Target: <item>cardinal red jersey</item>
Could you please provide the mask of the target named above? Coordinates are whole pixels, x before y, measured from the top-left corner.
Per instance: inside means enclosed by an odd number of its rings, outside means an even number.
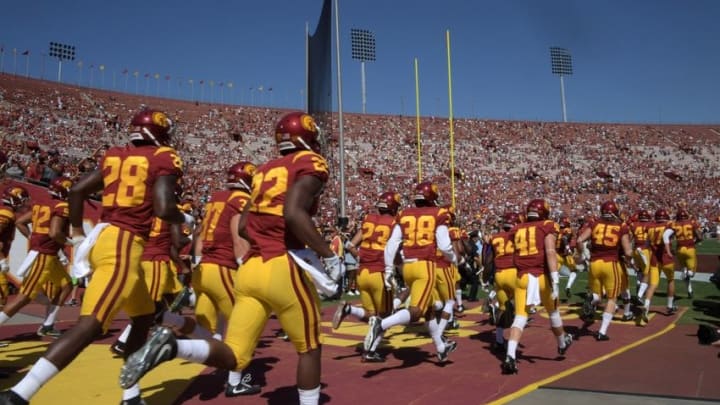
[[[181,160],[174,149],[168,147],[142,146],[127,145],[122,147],[113,147],[108,149],[101,161],[100,166],[103,174],[104,190],[102,200],[102,208],[101,221],[110,223],[122,229],[147,239],[151,228],[153,213],[152,195],[155,182],[159,176],[174,175],[180,178],[183,173]]]
[[[500,232],[491,236],[491,243],[494,253],[494,263],[497,271],[515,267],[514,262],[514,254],[513,235],[511,231],[506,232]]]
[[[0,206],[0,224],[3,225],[3,229],[0,233],[0,243],[2,247],[1,251],[4,256],[8,257],[11,247],[12,241],[14,240],[15,230],[15,223],[16,217],[12,208]]]
[[[210,199],[205,206],[205,216],[199,237],[202,242],[202,262],[212,263],[231,268],[236,268],[237,264],[233,247],[233,242],[230,225],[232,217],[241,214],[250,199],[250,195],[246,192],[241,190],[221,190],[212,194]]]
[[[171,259],[169,255],[171,246],[170,224],[154,216],[150,233],[141,257],[141,261],[167,261]]]
[[[671,228],[669,222],[653,222],[648,224],[648,237],[651,253],[651,264],[656,265],[659,263],[663,265],[673,263],[675,260],[666,253],[663,239],[663,234],[665,230]]]
[[[513,231],[514,257],[514,262],[518,272],[518,277],[525,273],[529,273],[538,276],[547,272],[547,263],[545,255],[545,237],[550,234],[559,235],[559,225],[553,221],[549,220],[540,221],[526,222],[518,224]]]
[[[328,168],[326,160],[319,154],[309,151],[298,151],[270,161],[258,168],[253,178],[253,182],[251,200],[252,204],[247,219],[247,232],[250,239],[250,249],[246,257],[262,256],[265,261],[286,253],[289,249],[301,249],[305,247],[304,243],[295,235],[287,229],[283,213],[287,192],[301,176],[314,176],[324,183],[328,181]],[[312,205],[317,205],[315,200]]]
[[[623,235],[629,235],[629,227],[624,223],[599,219],[591,223],[591,242],[590,246],[591,256],[593,260],[600,259],[608,261],[615,261],[619,259],[620,253],[621,239]]]
[[[361,225],[362,237],[358,251],[359,255],[359,265],[363,268],[367,268],[371,272],[380,272],[384,271],[384,250],[393,229],[396,223],[396,218],[391,215],[376,214],[372,213],[366,215]]]
[[[695,237],[696,233],[699,228],[699,225],[697,221],[692,219],[675,221],[671,225],[673,229],[674,229],[677,241],[677,245],[680,247],[695,247]]]
[[[67,202],[54,199],[51,199],[49,204],[34,204],[32,208],[32,230],[28,249],[37,251],[44,254],[56,255],[59,249],[63,248],[65,244],[59,244],[49,236],[51,221],[53,217],[59,217],[67,219],[69,215],[69,208]],[[67,234],[69,230],[69,224],[66,220],[64,232]]]
[[[649,247],[648,234],[648,226],[649,222],[633,222],[630,226],[631,232],[633,236],[634,240],[634,244],[636,248],[644,249]]]
[[[404,210],[400,213],[398,222],[401,226],[403,239],[402,248],[405,259],[432,260],[436,260],[437,243],[435,233],[438,226],[447,225],[449,221],[449,215],[446,209],[439,207],[412,207]]]

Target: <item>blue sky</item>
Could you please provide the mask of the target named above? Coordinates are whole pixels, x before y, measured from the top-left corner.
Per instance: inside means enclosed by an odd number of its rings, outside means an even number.
[[[454,117],[555,121],[562,120],[559,79],[550,72],[549,46],[568,48],[573,56],[574,74],[564,80],[569,122],[718,123],[720,115],[720,2],[713,0],[609,0],[605,1],[565,0],[339,0],[344,111],[361,112],[360,63],[350,57],[350,28],[367,29],[375,33],[377,61],[366,64],[367,113],[415,115],[414,57],[419,59],[420,114],[448,117],[446,30],[450,31]],[[136,92],[134,71],[138,71],[137,91],[141,94],[191,98],[190,78],[195,99],[209,100],[301,109],[304,74],[304,34],[306,21],[314,30],[323,0],[173,1],[163,0],[87,1],[26,0],[5,3],[0,18],[3,70],[48,79],[57,80],[58,62],[42,55],[47,52],[50,40],[77,46],[76,62],[63,64],[62,81],[90,86],[112,88]],[[128,68],[127,82],[121,71]]]

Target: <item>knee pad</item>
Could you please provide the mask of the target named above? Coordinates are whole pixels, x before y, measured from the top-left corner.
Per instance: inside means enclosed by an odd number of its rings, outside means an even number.
[[[560,313],[557,310],[552,312],[549,316],[551,325],[553,328],[557,328],[562,327],[562,321]]]
[[[521,330],[522,331],[523,330],[527,323],[527,317],[521,316],[515,316],[512,324],[511,327],[517,328]]]

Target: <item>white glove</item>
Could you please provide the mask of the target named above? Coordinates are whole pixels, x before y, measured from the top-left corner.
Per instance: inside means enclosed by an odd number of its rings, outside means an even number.
[[[391,266],[389,266],[385,268],[384,273],[384,284],[385,288],[389,291],[393,290],[397,286],[396,281],[394,277],[394,268]]]
[[[58,249],[58,257],[59,261],[62,266],[66,266],[70,263],[69,262],[68,258],[62,250],[61,248],[59,251]]]
[[[10,269],[9,264],[7,258],[4,258],[0,260],[0,272],[5,273],[9,272]]]
[[[66,243],[66,244],[71,246],[74,248],[81,244],[85,239],[85,235],[76,235],[71,238],[67,238]]]
[[[325,271],[328,276],[335,282],[339,282],[343,275],[342,272],[341,259],[336,255],[326,258],[321,258],[322,263]]]
[[[202,256],[198,255],[196,255],[195,257],[194,255],[194,260],[191,261],[191,269],[195,270],[194,269],[201,263]]]

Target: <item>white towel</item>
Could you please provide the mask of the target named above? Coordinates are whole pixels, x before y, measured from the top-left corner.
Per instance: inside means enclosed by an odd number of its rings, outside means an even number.
[[[26,274],[33,264],[39,252],[35,250],[30,250],[24,260],[16,271],[16,275],[21,278]]]
[[[535,305],[539,305],[541,303],[540,296],[539,282],[538,278],[531,274],[528,274],[528,283],[526,293],[527,294],[526,301],[527,306]]]
[[[321,263],[317,255],[311,249],[300,249],[287,252],[298,265],[301,268],[306,271],[313,281],[319,293],[326,297],[334,296],[338,290],[338,284],[333,281],[325,272]]]
[[[79,245],[75,247],[74,252],[73,264],[71,270],[72,276],[78,279],[82,278],[90,274],[92,270],[89,263],[88,257],[102,230],[106,228],[110,223],[101,223],[97,224],[86,238]]]

